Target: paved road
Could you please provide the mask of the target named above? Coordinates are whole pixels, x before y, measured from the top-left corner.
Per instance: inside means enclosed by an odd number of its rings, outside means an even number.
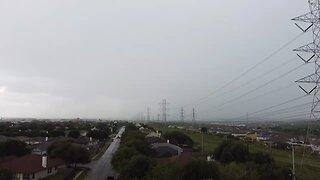
[[[111,162],[112,156],[117,150],[120,144],[120,138],[115,138],[113,142],[110,144],[108,148],[100,159],[91,163],[90,164],[91,170],[88,174],[87,178],[85,179],[92,180],[106,180],[108,176],[115,176],[116,174],[114,170],[112,168]],[[122,127],[119,131],[117,135],[117,136],[121,136],[125,129],[125,127]]]

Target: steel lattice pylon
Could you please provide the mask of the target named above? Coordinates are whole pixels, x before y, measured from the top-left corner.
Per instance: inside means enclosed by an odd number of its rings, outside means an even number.
[[[315,65],[315,71],[311,74],[307,76],[296,81],[298,83],[312,83],[315,85],[313,89],[309,90],[305,90],[302,85],[300,88],[302,89],[308,94],[314,93],[313,104],[311,110],[311,114],[313,119],[318,120],[320,119],[320,91],[319,93],[320,87],[320,0],[308,0],[309,4],[310,12],[292,19],[292,20],[301,22],[310,23],[310,25],[305,29],[301,28],[298,24],[296,24],[303,32],[307,32],[311,27],[313,36],[313,41],[306,45],[299,47],[293,51],[312,53],[309,59],[304,59],[301,55],[297,54],[305,63],[309,63],[312,59]]]
[[[306,93],[309,94],[313,93],[313,101],[311,111],[311,120],[320,120],[320,91],[319,93],[320,87],[320,31],[320,0],[308,0],[310,12],[292,19],[292,20],[300,22],[309,23],[311,24],[308,27],[304,29],[300,27],[296,22],[296,24],[302,32],[307,32],[311,28],[313,36],[313,41],[306,45],[305,45],[293,50],[297,52],[312,53],[309,59],[304,59],[301,55],[297,54],[306,64],[312,61],[315,65],[315,69],[313,73],[307,76],[296,81],[296,82],[300,84],[307,83],[311,83],[315,85],[311,90],[307,90],[301,85],[298,86]],[[305,141],[305,145],[309,140],[310,127],[308,122],[308,127]],[[304,155],[303,156],[301,164],[303,163]]]

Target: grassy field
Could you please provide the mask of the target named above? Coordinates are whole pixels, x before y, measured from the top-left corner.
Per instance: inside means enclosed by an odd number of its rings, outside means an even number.
[[[302,151],[298,150],[295,154],[296,170],[296,174],[298,179],[311,180],[315,180],[320,179],[320,156],[312,155],[305,159],[303,168],[300,167],[302,156]],[[276,164],[282,166],[287,167],[291,169],[292,163],[291,151],[287,150],[268,149],[262,144],[250,144],[249,147],[250,152],[262,152],[270,154],[275,160]],[[174,131],[179,131],[184,133],[188,135],[195,143],[195,147],[201,149],[202,134],[175,128],[169,128],[162,126],[152,126],[155,128],[163,132]],[[205,153],[211,153],[225,138],[220,136],[214,135],[204,134],[204,140],[203,144]]]

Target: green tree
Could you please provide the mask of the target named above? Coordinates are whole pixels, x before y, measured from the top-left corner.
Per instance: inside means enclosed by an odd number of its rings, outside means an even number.
[[[192,146],[194,142],[193,141],[189,136],[183,133],[176,131],[170,131],[172,132],[168,132],[163,135],[163,137],[171,142],[171,143],[176,144],[186,144],[190,146]]]
[[[81,135],[80,134],[79,130],[71,130],[68,135],[68,137],[77,138]]]
[[[23,142],[15,140],[7,140],[7,141],[0,143],[0,156],[11,156],[9,155],[18,156],[22,156],[30,152],[31,151],[27,148],[27,144]]]
[[[120,173],[121,174],[119,179],[142,179],[148,172],[152,170],[154,164],[150,158],[143,155],[136,155],[138,156],[133,156]]]
[[[57,157],[63,159],[68,162],[70,163],[74,163],[76,168],[76,164],[79,163],[86,163],[90,162],[90,154],[88,150],[84,147],[80,145],[73,144],[69,142],[65,141],[59,141],[50,145],[48,149],[48,153],[50,157]]]
[[[149,179],[158,180],[177,180],[182,179],[182,173],[183,169],[182,165],[172,162],[168,162],[170,163],[161,163],[154,167],[154,168],[148,177]]]
[[[0,180],[9,180],[13,178],[13,174],[9,171],[5,169],[0,169]]]
[[[89,137],[91,137],[97,139],[101,141],[107,140],[109,136],[109,131],[95,130],[92,131],[90,130],[87,135]]]
[[[249,155],[249,152],[247,146],[241,142],[237,141],[224,141],[215,149],[214,153],[215,159],[219,160],[222,163],[228,163],[233,161],[240,162],[244,162],[248,159]]]
[[[195,160],[197,161],[193,161],[186,165],[183,170],[183,176],[182,174],[183,179],[188,180],[211,179],[219,180],[220,176],[219,165],[213,162],[209,162],[202,160]]]

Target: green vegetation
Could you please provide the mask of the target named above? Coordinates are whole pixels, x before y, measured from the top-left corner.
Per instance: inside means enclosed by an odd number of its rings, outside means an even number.
[[[145,137],[135,126],[130,124],[126,128],[126,130],[122,136],[120,146],[118,150],[113,157],[111,162],[113,166],[120,174],[119,179],[143,179],[146,175],[152,168],[154,164],[153,160],[150,158],[152,151],[149,146],[147,142],[145,141]]]
[[[71,130],[68,135],[68,137],[77,138],[81,135],[80,134],[79,130]]]
[[[13,176],[11,172],[5,169],[0,169],[0,180],[5,180],[12,179],[12,175]]]
[[[108,139],[110,132],[106,130],[90,130],[87,135],[89,137],[91,137],[99,140],[100,141],[104,141]]]
[[[65,136],[65,131],[68,130],[71,132],[70,137],[78,137],[78,132],[82,130],[89,132],[93,129],[96,131],[100,131],[109,135],[110,133],[110,129],[116,130],[122,123],[105,122],[81,121],[65,121],[61,122],[47,121],[41,121],[35,120],[30,122],[20,122],[16,123],[8,122],[0,122],[0,135],[8,136],[11,137],[20,136],[35,137],[39,136],[46,137],[52,137]],[[102,137],[98,134],[93,134],[98,137]],[[102,139],[106,139],[104,134]],[[100,138],[97,139],[101,140]]]
[[[48,149],[48,153],[50,157],[57,157],[63,159],[68,162],[70,163],[74,163],[76,168],[76,164],[79,163],[86,163],[90,162],[90,154],[88,150],[84,147],[79,145],[76,145],[66,141],[57,141],[50,145]]]
[[[312,180],[316,180],[320,175],[320,155],[310,155],[305,159],[303,167],[301,167],[302,154],[302,150],[297,149],[295,154],[296,166],[296,174],[297,178]],[[286,148],[282,149],[280,148],[278,149],[268,148],[264,145],[260,143],[254,144],[248,144],[250,154],[251,153],[258,153],[269,154],[274,160],[274,162],[277,166],[285,168],[291,168],[292,166],[291,150]],[[216,135],[207,134],[203,134],[204,138],[204,152],[210,155],[217,146],[229,137]],[[201,144],[201,134],[196,132],[188,131],[183,129],[171,128],[163,127],[165,126],[157,124],[152,126],[163,132],[178,131],[184,133],[190,137],[194,142],[194,148],[199,148]],[[232,163],[227,166],[231,166]],[[228,167],[231,168],[233,167]]]
[[[30,152],[30,151],[27,147],[27,146],[24,142],[13,140],[8,140],[4,142],[0,142],[0,157],[3,156],[12,156],[10,155],[17,156],[22,156]]]
[[[76,180],[85,180],[87,175],[89,171],[89,169],[84,169],[81,174]]]

